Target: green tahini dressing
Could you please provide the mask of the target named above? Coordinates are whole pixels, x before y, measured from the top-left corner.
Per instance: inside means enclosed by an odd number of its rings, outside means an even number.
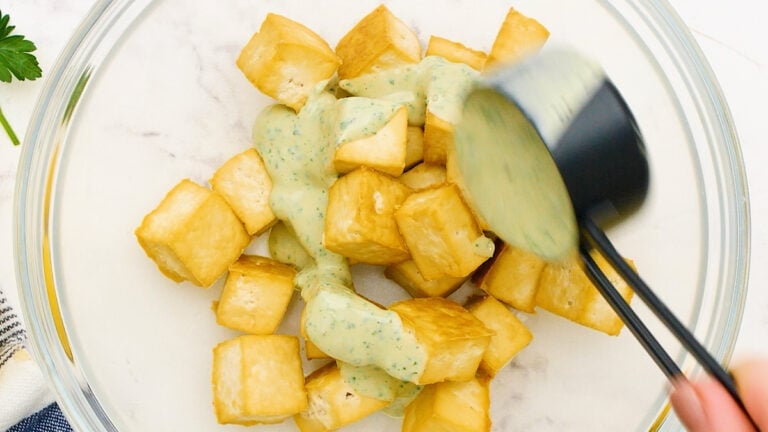
[[[292,265],[300,269],[310,266],[314,261],[298,240],[295,233],[285,223],[279,222],[272,227],[269,232],[268,243],[268,249],[271,257],[280,262]]]
[[[358,393],[364,396],[386,401],[393,401],[397,396],[399,389],[404,382],[391,376],[381,369],[375,366],[354,366],[344,362],[336,361],[343,380],[353,386]]]
[[[462,119],[455,127],[454,136],[458,165],[473,202],[496,234],[508,243],[530,251],[548,260],[561,260],[575,251],[578,239],[578,230],[570,197],[553,159],[538,133],[520,110],[512,103],[491,89],[479,89],[472,92],[466,101]]]
[[[442,119],[454,123],[460,119],[463,100],[474,87],[479,73],[465,65],[452,63],[437,57],[426,57],[419,64],[339,82],[340,87],[358,97],[338,100],[320,84],[297,115],[291,108],[277,105],[268,108],[260,114],[254,125],[253,142],[263,159],[273,182],[270,204],[276,216],[286,224],[288,231],[270,241],[270,250],[303,265],[296,282],[306,303],[306,334],[321,350],[340,361],[346,381],[362,394],[394,400],[391,414],[402,415],[402,407],[417,394],[421,387],[402,381],[414,381],[425,369],[426,356],[412,333],[405,330],[398,314],[379,307],[356,295],[351,288],[351,277],[346,259],[324,248],[322,240],[329,187],[339,175],[333,170],[333,155],[337,145],[373,134],[388,122],[399,106],[406,105],[410,125],[424,124],[426,109]],[[483,254],[488,252],[488,244],[479,240],[475,248]],[[301,244],[298,250],[291,238],[295,238]],[[311,259],[301,256],[302,248]]]
[[[322,239],[329,187],[338,176],[332,167],[338,104],[334,96],[319,87],[309,98],[299,114],[284,106],[276,105],[265,109],[256,119],[253,132],[253,144],[261,154],[273,182],[270,204],[276,216],[292,228],[298,240],[315,262],[301,269],[296,282],[306,303],[306,334],[321,350],[337,359],[355,366],[376,365],[399,380],[414,380],[424,371],[426,356],[412,332],[406,331],[398,315],[394,312],[382,309],[355,294],[351,288],[351,277],[346,259],[324,248]],[[364,116],[365,112],[362,107],[359,115]]]
[[[474,86],[479,76],[478,72],[467,65],[454,63],[437,56],[424,57],[420,63],[340,81],[339,86],[353,95],[384,99],[407,106],[409,124],[419,126],[424,124],[427,106],[431,113],[448,122],[455,123],[460,119],[464,99]]]
[[[365,97],[349,97],[336,101],[337,106],[335,128],[335,142],[336,146],[373,135],[388,123],[401,106],[401,104]]]
[[[368,397],[391,402],[382,410],[388,415],[394,417],[402,417],[406,406],[419,394],[423,387],[413,383],[395,379],[379,368],[374,366],[353,366],[343,362],[337,362],[342,378],[354,388],[360,394]]]

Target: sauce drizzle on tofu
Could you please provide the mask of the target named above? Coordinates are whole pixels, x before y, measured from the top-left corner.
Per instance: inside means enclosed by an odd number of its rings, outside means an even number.
[[[332,164],[335,147],[334,124],[338,107],[336,98],[325,90],[322,83],[310,96],[306,104],[298,114],[289,108],[277,104],[268,108],[258,116],[253,129],[253,143],[263,158],[268,172],[274,181],[270,204],[277,217],[289,224],[314,262],[301,270],[297,277],[297,284],[306,303],[306,334],[322,351],[335,358],[356,366],[376,365],[395,378],[407,381],[416,379],[425,369],[426,355],[413,334],[405,329],[397,313],[383,309],[355,294],[351,288],[351,276],[346,258],[323,247],[324,222],[329,188],[338,176]],[[360,116],[367,115],[361,107]]]
[[[410,125],[419,126],[424,124],[427,109],[436,116],[451,123],[456,123],[460,118],[464,99],[473,88],[480,73],[465,64],[452,63],[438,56],[427,56],[418,64],[373,73],[350,79],[340,81],[339,86],[353,95],[384,99],[405,105],[408,110],[408,120]]]
[[[475,85],[478,72],[463,64],[452,63],[438,57],[427,57],[418,64],[374,73],[339,82],[340,87],[354,95],[363,97],[338,100],[326,89],[326,83],[319,83],[299,113],[280,105],[269,107],[256,119],[253,132],[253,143],[259,152],[274,183],[269,203],[278,219],[288,224],[314,261],[303,268],[297,276],[297,284],[306,303],[305,331],[309,339],[327,355],[353,366],[377,366],[393,377],[403,381],[416,382],[426,369],[427,355],[412,331],[407,330],[396,312],[384,309],[354,294],[347,259],[325,248],[323,242],[324,223],[329,188],[339,176],[333,166],[334,151],[341,142],[367,135],[387,122],[398,106],[405,105],[408,110],[408,123],[418,125],[423,124],[427,108],[433,114],[452,123],[459,121],[464,98]],[[380,374],[364,373],[366,369],[357,369],[357,377],[367,386],[383,391],[392,383],[380,379]],[[354,107],[355,116],[352,122],[345,125],[337,124],[340,112]],[[479,238],[475,244],[481,255],[488,255],[490,240]],[[379,98],[389,102],[366,103],[365,98]]]

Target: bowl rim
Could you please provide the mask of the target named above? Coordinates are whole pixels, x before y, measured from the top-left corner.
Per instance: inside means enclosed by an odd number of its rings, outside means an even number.
[[[117,430],[101,407],[84,377],[77,372],[59,313],[50,254],[52,249],[48,236],[51,226],[49,211],[53,199],[53,179],[57,171],[58,157],[65,142],[69,125],[80,98],[95,70],[92,60],[96,58],[96,67],[108,52],[100,43],[107,34],[118,35],[112,40],[118,40],[132,22],[153,4],[153,0],[101,0],[94,4],[63,50],[48,76],[31,117],[19,162],[14,195],[14,252],[16,276],[23,316],[30,339],[30,348],[46,379],[52,386],[62,410],[75,430]],[[703,116],[713,122],[717,142],[726,157],[717,160],[723,164],[720,181],[734,194],[728,205],[729,219],[734,225],[727,227],[735,245],[735,255],[729,258],[734,267],[727,277],[737,291],[731,295],[728,315],[716,334],[709,330],[705,343],[715,357],[727,364],[733,352],[741,323],[747,293],[750,259],[750,208],[746,172],[736,128],[727,103],[712,69],[689,29],[666,0],[621,0],[648,21],[670,54],[677,56],[679,72],[688,78]],[[674,430],[680,425],[665,405],[651,426],[651,430]],[[612,0],[600,0],[602,4],[611,7]],[[38,183],[33,179],[46,179]]]

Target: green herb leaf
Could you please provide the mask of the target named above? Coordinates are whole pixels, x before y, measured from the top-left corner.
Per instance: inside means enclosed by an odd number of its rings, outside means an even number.
[[[0,81],[5,82],[11,82],[14,77],[18,80],[22,81],[27,80],[34,80],[41,77],[42,73],[41,69],[35,56],[30,53],[36,50],[35,44],[21,35],[11,35],[16,26],[9,25],[10,19],[9,15],[4,15],[0,10]],[[14,145],[19,145],[19,140],[0,109],[0,124]]]
[[[10,82],[14,76],[17,80],[34,80],[41,77],[42,73],[41,69],[35,56],[30,53],[36,50],[35,44],[21,35],[11,35],[16,26],[9,26],[10,19],[8,15],[3,15],[0,10],[0,81],[6,82]]]

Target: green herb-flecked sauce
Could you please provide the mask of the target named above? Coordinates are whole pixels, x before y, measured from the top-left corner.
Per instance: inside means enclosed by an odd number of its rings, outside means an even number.
[[[353,386],[358,393],[364,396],[390,402],[394,400],[397,396],[399,388],[402,386],[403,381],[397,379],[391,376],[383,370],[375,366],[356,366],[343,362],[336,361],[343,380]]]
[[[419,394],[422,390],[423,386],[408,382],[401,382],[398,388],[395,399],[388,405],[382,409],[384,413],[392,417],[403,417],[405,409]]]
[[[394,417],[402,417],[406,406],[419,394],[423,386],[393,378],[380,368],[373,366],[353,366],[343,362],[337,362],[342,378],[354,388],[360,394],[369,397],[390,402],[383,410],[388,415]]]
[[[400,104],[388,101],[365,97],[348,97],[336,101],[336,112],[337,120],[335,124],[334,145],[338,146],[348,142],[372,136],[389,122],[400,107]]]
[[[295,260],[300,253],[288,237],[294,237],[311,259],[302,258],[297,283],[306,302],[305,329],[308,338],[324,352],[340,361],[347,381],[361,394],[393,400],[391,415],[402,415],[402,408],[421,388],[408,382],[419,378],[425,367],[426,355],[412,332],[406,330],[397,314],[379,307],[354,293],[347,259],[323,247],[323,236],[329,188],[338,177],[333,168],[333,156],[337,145],[373,134],[388,122],[401,105],[407,106],[410,125],[424,124],[426,109],[442,119],[453,123],[460,119],[463,101],[476,82],[479,73],[465,65],[451,63],[437,57],[427,57],[418,64],[343,81],[338,84],[356,97],[337,100],[322,84],[317,87],[299,113],[280,105],[268,107],[256,119],[253,132],[253,142],[263,159],[273,182],[270,203],[276,216],[286,224],[289,233],[270,239],[270,249],[279,254],[288,254]],[[487,244],[477,243],[478,250],[487,251]]]
[[[340,360],[355,366],[375,365],[400,380],[415,380],[424,370],[426,356],[413,334],[405,329],[398,315],[394,312],[383,309],[354,294],[347,260],[342,256],[328,250],[323,245],[323,235],[328,194],[328,189],[338,176],[332,164],[338,126],[339,101],[324,89],[318,88],[309,98],[306,104],[298,114],[289,108],[277,104],[266,109],[256,119],[253,132],[253,142],[263,159],[273,182],[270,204],[277,217],[290,227],[303,248],[312,258],[312,262],[301,269],[297,278],[297,284],[306,303],[306,334],[324,352]],[[368,113],[373,119],[381,112],[380,105],[374,104]],[[361,102],[356,115],[366,118],[366,109]],[[388,118],[371,120],[384,125]]]
[[[408,110],[408,120],[410,125],[419,126],[424,124],[427,110],[443,120],[454,123],[460,119],[464,99],[474,86],[479,76],[478,72],[467,65],[454,63],[437,56],[428,56],[417,64],[370,74],[340,81],[340,87],[353,95],[383,99],[405,105]]]
[[[280,262],[292,265],[297,268],[302,269],[307,267],[313,263],[313,259],[298,240],[295,233],[284,222],[279,222],[270,229],[268,240],[268,249],[271,257]]]
[[[467,98],[461,121],[455,126],[454,137],[457,161],[464,183],[480,213],[498,236],[508,243],[530,251],[548,260],[555,261],[563,259],[575,251],[578,239],[578,230],[570,197],[551,155],[535,129],[517,106],[491,89],[476,89]]]

